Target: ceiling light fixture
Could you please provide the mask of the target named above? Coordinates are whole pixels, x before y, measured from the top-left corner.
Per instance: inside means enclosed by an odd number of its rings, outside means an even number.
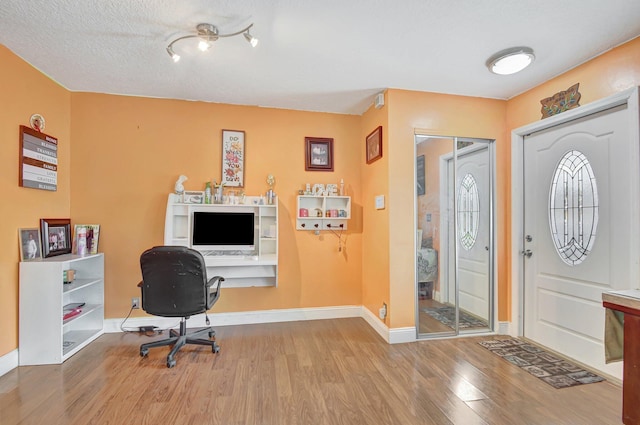
[[[532,63],[535,58],[533,50],[528,47],[514,47],[498,52],[487,60],[486,65],[491,72],[501,75],[508,75],[516,73],[524,69]]]
[[[175,63],[180,60],[180,56],[174,52],[173,47],[176,42],[183,40],[193,38],[199,38],[198,49],[204,52],[211,48],[212,44],[220,38],[230,37],[243,34],[245,39],[255,48],[258,43],[258,39],[251,35],[249,31],[252,27],[253,23],[241,30],[233,33],[225,34],[220,34],[218,30],[214,25],[206,23],[201,23],[196,26],[196,34],[191,34],[176,38],[167,46],[166,51]]]

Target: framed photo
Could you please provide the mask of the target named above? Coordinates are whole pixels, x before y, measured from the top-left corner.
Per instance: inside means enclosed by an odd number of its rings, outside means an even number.
[[[21,261],[28,261],[38,259],[42,257],[42,253],[40,237],[40,233],[38,228],[19,228],[20,254]]]
[[[98,246],[100,230],[100,224],[81,224],[74,226],[73,243],[72,251],[74,254],[83,255],[98,254]]]
[[[366,162],[368,165],[382,157],[382,126],[379,126],[372,132],[366,137]]]
[[[191,204],[200,204],[204,203],[205,194],[204,191],[185,191],[183,195],[184,195],[184,203]]]
[[[425,183],[425,155],[421,155],[417,157],[416,164],[416,187],[418,196],[425,195],[426,191]]]
[[[334,171],[333,160],[333,138],[325,138],[305,137],[305,171]]]
[[[71,234],[70,219],[40,219],[40,227],[42,239],[42,250],[44,258],[71,253],[72,249],[71,242]]]
[[[224,186],[231,187],[244,187],[244,169],[245,147],[245,132],[233,130],[222,130],[222,176],[221,181]]]

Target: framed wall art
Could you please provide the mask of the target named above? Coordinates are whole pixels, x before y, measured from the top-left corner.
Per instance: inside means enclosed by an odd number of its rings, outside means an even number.
[[[72,249],[71,242],[71,232],[70,219],[40,219],[40,227],[42,239],[42,250],[44,258],[58,255],[71,253]]]
[[[382,126],[379,126],[372,132],[366,137],[366,162],[368,165],[382,157]]]
[[[38,228],[19,228],[20,254],[21,261],[29,261],[41,258],[42,254],[41,246],[40,233]]]
[[[333,163],[333,138],[327,138],[305,137],[305,171],[333,171],[334,168]]]
[[[227,130],[222,130],[222,176],[221,181],[224,186],[229,187],[244,187],[244,182],[245,137],[245,131]]]

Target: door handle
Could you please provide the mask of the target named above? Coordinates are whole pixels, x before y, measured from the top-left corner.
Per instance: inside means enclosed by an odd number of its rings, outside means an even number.
[[[521,251],[521,254],[526,257],[529,258],[532,256],[533,252],[531,250],[527,249],[528,250]]]

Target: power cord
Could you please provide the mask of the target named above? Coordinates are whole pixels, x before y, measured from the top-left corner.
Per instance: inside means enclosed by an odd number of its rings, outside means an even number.
[[[156,326],[150,326],[130,327],[128,328],[124,326],[125,322],[129,319],[132,312],[134,308],[133,309],[133,305],[125,318],[121,323],[120,326],[121,331],[127,333],[141,333],[149,337],[162,334],[166,330],[173,328],[175,326],[165,329],[161,329]]]

